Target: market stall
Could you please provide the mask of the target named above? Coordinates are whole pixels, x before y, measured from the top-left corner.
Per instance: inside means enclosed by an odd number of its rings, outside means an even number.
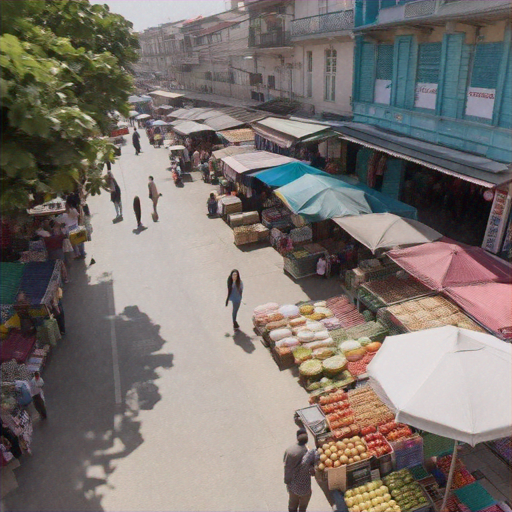
[[[250,128],[241,128],[239,129],[223,130],[218,132],[218,134],[224,142],[228,145],[233,145],[237,146],[242,145],[250,145],[254,146],[254,131]]]
[[[498,337],[505,340],[512,340],[512,284],[508,283],[492,283],[487,283],[463,286],[451,287],[445,289],[444,294],[452,300],[481,325]]]
[[[417,221],[410,219],[406,219],[390,213],[375,213],[364,216],[360,216],[337,218],[332,219],[353,237],[370,249],[374,253],[380,249],[390,249],[398,246],[417,245],[434,241],[443,238],[441,234],[429,227]]]
[[[274,192],[288,207],[293,212],[300,215],[310,222],[314,222],[351,215],[359,215],[372,212],[366,200],[363,192],[351,188],[340,186],[340,182],[336,178],[307,174],[300,178],[278,189]]]
[[[481,248],[466,245],[444,237],[441,240],[403,249],[392,250],[387,253],[390,258],[412,275],[429,287],[437,291],[450,287],[489,282],[499,282],[510,283],[512,279],[511,265],[489,254]]]
[[[267,170],[261,171],[255,174],[256,178],[264,183],[268,186],[274,188],[281,187],[290,183],[306,175],[317,175],[327,177],[330,175],[326,173],[302,162],[293,162],[287,164],[281,165]]]
[[[378,395],[395,413],[397,421],[402,421],[416,428],[455,440],[453,454],[445,469],[447,476],[446,490],[441,510],[445,505],[453,483],[462,488],[473,482],[458,482],[453,478],[456,469],[458,441],[474,446],[478,443],[498,439],[510,434],[512,426],[512,412],[510,406],[512,402],[512,347],[490,335],[447,326],[442,328],[388,338],[383,348],[369,366],[368,370],[372,387]],[[458,498],[465,494],[457,493]]]

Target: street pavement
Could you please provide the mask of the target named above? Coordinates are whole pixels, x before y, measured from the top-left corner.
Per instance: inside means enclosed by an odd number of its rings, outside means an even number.
[[[309,278],[296,283],[282,272],[282,258],[271,247],[239,248],[234,245],[232,230],[220,219],[207,218],[206,200],[213,186],[202,183],[198,173],[181,188],[174,187],[166,149],[153,149],[142,132],[142,155],[136,156],[129,142],[112,168],[122,192],[124,220],[113,224],[114,207],[107,192],[89,199],[94,230],[92,242],[86,244],[87,260],[72,262],[71,281],[65,288],[66,336],[53,353],[44,374],[49,420],[34,422],[33,456],[25,456],[15,473],[20,487],[5,498],[4,509],[9,511],[286,511],[287,495],[283,480],[282,456],[286,447],[295,442],[294,410],[308,405],[307,396],[290,370],[281,372],[252,330],[252,308],[269,301],[284,303],[326,298],[340,292],[338,281]],[[225,307],[227,276],[236,267],[244,281],[244,300],[239,314],[240,332],[233,333],[230,308]],[[159,222],[153,223],[147,185],[148,175],[153,175],[160,193]],[[331,508],[315,481],[309,511],[325,511]],[[135,194],[141,198],[145,230],[138,232],[132,207]]]

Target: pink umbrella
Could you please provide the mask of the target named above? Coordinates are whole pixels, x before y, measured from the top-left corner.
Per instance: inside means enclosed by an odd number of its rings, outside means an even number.
[[[445,237],[440,240],[408,248],[388,251],[387,255],[400,266],[430,288],[439,291],[448,287],[461,286],[478,283],[499,282],[512,282],[512,267],[503,261],[490,255],[481,248],[465,245]]]
[[[463,309],[479,322],[502,338],[507,339],[512,338],[512,284],[506,283],[493,283],[488,283],[446,288],[443,292]]]

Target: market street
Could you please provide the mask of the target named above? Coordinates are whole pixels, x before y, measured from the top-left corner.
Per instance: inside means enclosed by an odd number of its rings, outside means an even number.
[[[324,298],[339,293],[339,281],[312,278],[296,283],[282,272],[282,258],[271,246],[241,249],[234,246],[232,230],[220,219],[208,219],[205,202],[212,187],[201,182],[198,172],[181,188],[176,188],[170,175],[167,149],[153,149],[142,132],[142,154],[136,157],[130,142],[123,149],[123,154],[111,168],[122,190],[124,221],[113,224],[114,207],[107,192],[88,199],[94,228],[93,241],[86,244],[86,262],[74,262],[64,301],[68,334],[55,351],[44,375],[49,418],[46,423],[34,422],[33,457],[25,457],[16,473],[20,487],[5,499],[5,509],[11,511],[88,510],[129,511],[184,510],[225,511],[286,510],[287,495],[283,480],[282,456],[286,447],[295,442],[294,410],[307,406],[307,395],[289,371],[281,372],[252,330],[252,309],[268,301],[285,302]],[[234,268],[239,269],[246,290],[239,316],[241,330],[233,337],[230,308],[225,307],[227,275]],[[147,182],[151,174],[162,196],[159,205],[160,222],[153,224]],[[329,503],[314,481],[309,511],[330,510]],[[132,205],[135,194],[141,196],[143,224],[148,228],[136,235]],[[97,263],[89,267],[92,256]]]

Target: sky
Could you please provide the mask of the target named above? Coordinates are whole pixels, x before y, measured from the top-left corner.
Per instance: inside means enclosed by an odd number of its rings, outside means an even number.
[[[98,0],[90,0],[94,4],[107,4],[111,12],[120,14],[133,23],[135,31],[141,31],[164,23],[193,18],[201,15],[205,16],[221,12],[227,9],[225,0]]]

